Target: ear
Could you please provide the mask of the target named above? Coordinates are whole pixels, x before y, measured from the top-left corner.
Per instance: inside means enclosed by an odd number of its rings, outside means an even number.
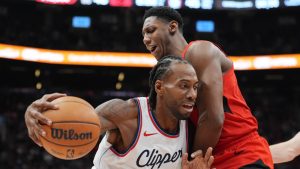
[[[172,20],[169,24],[169,31],[172,35],[175,34],[175,33],[178,29],[178,23],[177,22],[173,20],[173,22]]]
[[[160,80],[156,80],[155,85],[155,90],[158,96],[162,96],[164,92],[164,88],[162,83],[164,82]]]

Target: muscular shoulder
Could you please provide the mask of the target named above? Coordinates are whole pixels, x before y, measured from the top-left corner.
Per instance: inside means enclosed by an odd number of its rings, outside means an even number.
[[[231,67],[232,62],[228,59],[222,50],[213,43],[209,41],[205,41],[201,40],[203,41],[196,41],[192,43],[188,50],[186,55],[186,59],[189,60],[196,70],[200,70],[204,68],[205,68],[212,63],[217,66],[220,66],[226,70]]]
[[[116,123],[131,119],[137,118],[138,112],[138,108],[134,100],[132,99],[127,100],[117,99],[112,99],[98,106],[96,109],[97,114],[102,117],[106,119]]]
[[[217,59],[222,57],[226,57],[224,53],[213,43],[209,41],[208,41],[200,40],[202,41],[197,41],[193,42],[187,52],[187,58],[191,58],[189,59],[196,58],[206,59],[208,60],[213,59]]]

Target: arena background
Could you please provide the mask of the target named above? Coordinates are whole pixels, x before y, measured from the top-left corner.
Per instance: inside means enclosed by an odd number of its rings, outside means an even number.
[[[33,1],[11,0],[0,0],[0,45],[14,45],[44,49],[82,51],[140,53],[147,56],[147,52],[142,42],[141,30],[142,26],[142,17],[145,10],[152,6],[159,4],[176,7],[183,16],[185,24],[184,34],[188,41],[195,39],[202,39],[212,41],[222,48],[229,56],[237,56],[241,58],[245,56],[262,56],[278,54],[300,54],[299,34],[300,26],[300,2],[296,0],[233,0],[229,6],[224,2],[229,0],[217,0],[181,1],[161,1],[121,0],[117,1],[93,0],[41,0]],[[53,64],[17,59],[13,59],[0,50],[0,147],[0,168],[15,169],[86,169],[91,168],[95,150],[85,157],[74,161],[65,161],[54,158],[31,141],[27,135],[27,130],[24,123],[24,112],[29,104],[46,93],[61,92],[80,97],[88,101],[95,107],[106,100],[116,97],[126,99],[130,97],[145,96],[148,92],[148,77],[151,66],[140,66],[136,67],[124,66],[116,66],[57,64]],[[285,67],[281,69],[237,70],[237,75],[243,94],[259,123],[259,133],[266,137],[271,145],[288,139],[295,135],[300,129],[300,69]],[[300,157],[291,162],[275,166],[276,169],[300,169]],[[74,28],[73,16],[83,16],[91,20],[82,20],[78,24],[88,28]],[[210,21],[203,32],[196,31],[196,24],[198,20]]]

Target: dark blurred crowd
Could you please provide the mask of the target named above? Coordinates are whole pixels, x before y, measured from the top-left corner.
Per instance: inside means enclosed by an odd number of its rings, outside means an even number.
[[[141,33],[144,11],[148,8],[115,8],[96,6],[51,6],[33,3],[26,1],[17,3],[10,3],[7,1],[0,3],[0,43],[4,43],[37,47],[55,49],[75,50],[104,51],[141,52],[147,52],[142,42],[142,37]],[[206,10],[184,9],[179,10],[184,19],[184,35],[189,41],[199,39],[210,40],[221,46],[228,55],[256,55],[288,53],[295,53],[299,52],[299,42],[300,34],[296,32],[300,29],[300,12],[299,7],[293,8],[284,8],[264,10]],[[196,20],[212,20],[215,24],[215,30],[211,33],[196,32]],[[90,28],[75,28],[71,25],[73,16],[88,16],[92,19]]]

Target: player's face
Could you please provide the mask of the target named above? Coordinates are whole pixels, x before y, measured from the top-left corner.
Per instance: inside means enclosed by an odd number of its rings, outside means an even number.
[[[145,19],[142,31],[143,37],[143,41],[146,47],[150,52],[158,60],[162,57],[169,54],[167,47],[170,42],[169,37],[169,32],[168,28],[169,24],[155,16],[152,16]]]
[[[187,64],[179,63],[174,63],[171,67],[170,66],[171,70],[170,74],[165,77],[162,83],[164,85],[162,85],[164,89],[163,95],[164,99],[164,103],[167,107],[177,119],[182,119],[180,120],[186,119],[189,117],[192,111],[197,97],[198,81],[195,70],[194,69],[191,65]]]

